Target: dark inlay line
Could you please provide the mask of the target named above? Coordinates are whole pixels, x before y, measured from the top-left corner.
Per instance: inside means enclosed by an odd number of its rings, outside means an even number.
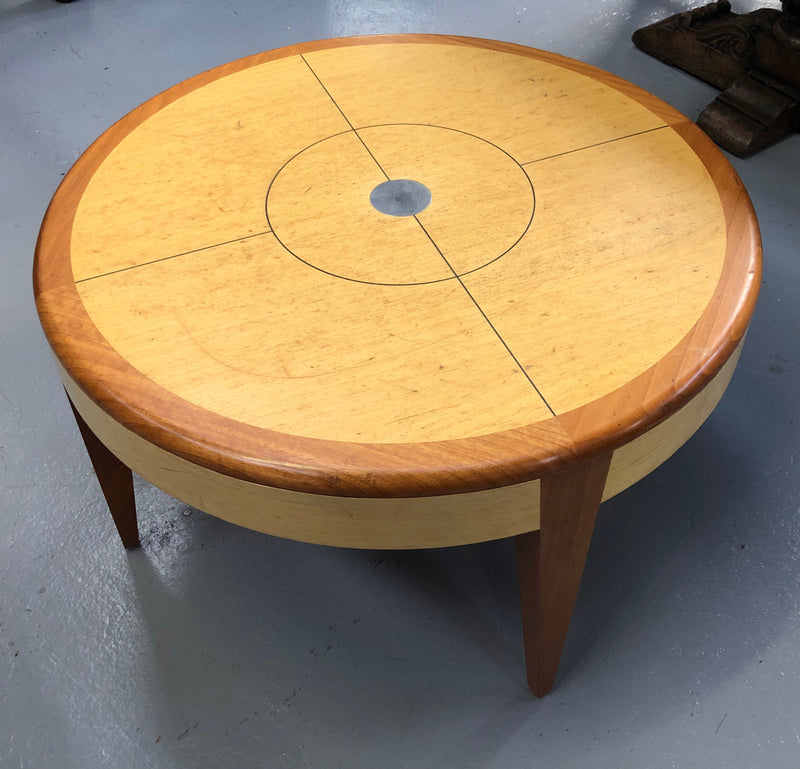
[[[522,166],[530,165],[550,159],[576,153],[585,150],[628,139],[672,127],[670,124],[653,128],[608,140],[585,146],[533,160],[519,163]]]
[[[219,243],[163,257],[138,264],[129,266],[85,278],[75,281],[76,284],[86,282],[100,278],[151,265],[207,250],[239,242],[269,234],[271,230],[265,231]]]
[[[525,369],[478,302],[468,289],[461,277],[456,271],[419,219],[416,214],[414,218],[430,241],[463,289],[513,360],[554,417],[558,416],[557,415]]]
[[[418,214],[413,217],[464,291],[528,381],[552,415],[556,417],[557,415],[542,394],[527,372],[464,283],[461,277],[453,267],[442,251],[419,219]],[[391,179],[345,113],[303,55],[301,54],[302,59],[322,88],[376,164],[387,180]]]
[[[361,143],[386,179],[389,180],[391,179],[370,149],[366,144],[356,128],[345,114],[323,82],[308,62],[303,54],[299,55],[335,107],[340,113],[349,126],[351,130]]]

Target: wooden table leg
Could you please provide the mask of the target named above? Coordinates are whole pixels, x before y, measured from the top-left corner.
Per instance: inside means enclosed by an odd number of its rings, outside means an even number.
[[[132,472],[101,442],[86,423],[73,404],[71,399],[67,396],[92,464],[125,549],[140,547]]]
[[[539,531],[519,535],[515,538],[528,683],[534,694],[540,698],[552,689],[580,583],[587,554],[611,459],[611,453],[587,461],[575,468],[541,479],[541,522]]]

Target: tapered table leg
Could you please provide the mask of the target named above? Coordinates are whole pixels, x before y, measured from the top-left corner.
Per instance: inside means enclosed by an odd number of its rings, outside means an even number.
[[[541,479],[541,522],[539,531],[519,535],[515,538],[528,683],[534,694],[540,698],[552,689],[580,583],[587,554],[612,455],[608,454],[589,460],[575,468]]]
[[[70,404],[92,464],[124,547],[130,549],[140,546],[137,521],[132,471],[117,458],[97,437],[81,416],[70,399]]]

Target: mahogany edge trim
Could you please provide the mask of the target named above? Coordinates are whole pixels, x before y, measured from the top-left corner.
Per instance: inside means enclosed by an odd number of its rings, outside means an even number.
[[[670,126],[694,151],[706,168],[718,192],[726,223],[727,248],[722,270],[714,294],[698,320],[682,340],[656,364],[628,383],[600,398],[559,416],[559,420],[573,441],[576,454],[587,457],[613,450],[634,439],[672,415],[700,392],[718,373],[745,337],[759,294],[762,270],[762,252],[760,234],[752,203],[741,179],[721,151],[701,129],[688,119],[682,123]],[[627,415],[627,424],[620,423],[609,433],[608,419],[597,419],[596,412],[603,414],[616,413],[619,405],[637,391],[643,393],[640,407]],[[734,279],[737,292],[731,295],[724,290]],[[667,378],[663,373],[678,372]]]
[[[173,86],[131,111],[100,136],[78,160],[58,188],[45,215],[37,243],[34,264],[34,291],[46,337],[69,375],[93,401],[115,419],[154,444],[189,461],[233,477],[297,491],[344,496],[409,497],[468,492],[525,482],[562,469],[569,463],[618,448],[675,412],[705,386],[724,364],[744,334],[753,311],[760,281],[760,246],[755,216],[743,185],[721,152],[688,120],[652,94],[612,74],[576,60],[514,44],[472,38],[430,35],[387,35],[317,41],[253,55],[214,68]],[[72,221],[80,198],[94,170],[129,132],[165,105],[200,86],[237,71],[275,59],[345,45],[361,45],[393,42],[434,42],[479,47],[537,58],[587,75],[626,94],[663,119],[670,118],[675,129],[702,159],[720,193],[729,233],[741,219],[751,247],[751,279],[743,290],[726,336],[703,364],[667,393],[656,394],[613,428],[598,429],[591,415],[609,402],[657,377],[658,364],[617,391],[559,417],[521,428],[473,438],[417,444],[354,444],[291,436],[242,424],[185,403],[196,424],[216,423],[221,435],[242,434],[242,441],[220,445],[198,431],[194,436],[182,428],[187,422],[135,408],[112,384],[90,376],[74,376],[78,372],[90,373],[95,359],[74,360],[70,336],[48,311],[49,300],[66,290],[73,294],[93,338],[94,354],[100,341],[105,356],[124,380],[132,377],[140,387],[177,402],[181,400],[151,381],[120,358],[91,323],[77,293],[67,257],[57,261],[53,254],[67,255]],[[716,303],[716,295],[689,335],[663,360],[686,356],[710,307]],[[719,179],[732,180],[736,199],[722,195]],[[726,266],[739,254],[729,236]],[[253,448],[272,449],[271,459],[258,459]]]

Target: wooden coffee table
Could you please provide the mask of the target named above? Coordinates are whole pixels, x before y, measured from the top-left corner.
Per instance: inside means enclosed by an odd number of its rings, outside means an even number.
[[[690,120],[630,83],[574,60],[509,44],[436,35],[318,41],[252,56],[184,81],[131,112],[96,141],[63,180],[45,216],[36,253],[35,291],[40,317],[94,466],[124,544],[134,548],[138,541],[131,469],[180,500],[223,519],[272,535],[337,546],[394,549],[440,547],[516,536],[528,681],[538,696],[553,686],[598,507],[654,469],[681,446],[712,411],[730,380],[756,300],[760,275],[759,231],[748,196],[730,164]]]

